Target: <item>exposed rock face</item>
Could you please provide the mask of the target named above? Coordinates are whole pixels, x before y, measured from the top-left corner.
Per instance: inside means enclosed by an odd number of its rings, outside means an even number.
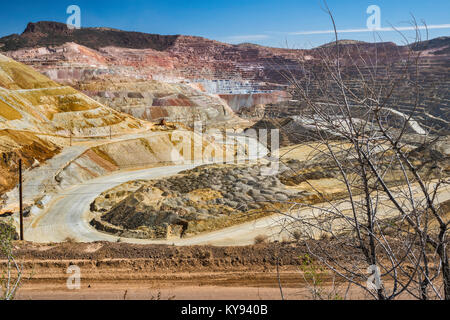
[[[274,82],[271,75],[275,75],[280,79],[278,72],[273,69],[273,58],[278,54],[277,50],[250,45],[235,46],[193,36],[163,36],[96,28],[90,28],[78,30],[68,30],[64,24],[49,22],[29,23],[23,34],[0,39],[1,49],[22,62],[30,64],[55,81],[73,86],[82,90],[81,86],[99,80],[104,82],[103,91],[115,91],[109,84],[127,82],[130,87],[135,81],[147,81],[151,80],[168,81],[207,79],[237,79],[232,93],[223,89],[218,91],[210,90],[210,86],[200,84],[194,96],[184,100],[177,97],[171,98],[166,101],[154,101],[153,105],[146,101],[135,101],[140,107],[131,109],[127,106],[129,101],[124,98],[121,104],[116,99],[101,95],[97,90],[83,90],[93,98],[121,111],[146,119],[166,117],[171,121],[175,117],[186,118],[193,113],[199,115],[206,120],[219,119],[231,112],[220,99],[208,94],[229,93],[236,94],[232,99],[232,109],[237,110],[254,102],[259,104],[261,100],[276,102],[282,97],[279,92],[273,93],[269,91],[255,94],[255,91],[281,89]],[[295,57],[295,51],[288,51],[286,55]],[[252,80],[244,85],[243,79]],[[136,93],[132,91],[124,94],[129,98],[129,93]],[[292,64],[283,57],[287,64]],[[186,95],[193,95],[192,90]],[[176,93],[177,87],[171,92]]]
[[[233,148],[217,143],[188,130],[169,130],[155,135],[144,136],[140,138],[108,143],[91,148],[70,162],[58,172],[55,178],[61,188],[65,188],[97,177],[106,175],[121,169],[126,170],[156,166],[172,165],[203,160],[208,161],[210,156],[216,160],[221,160],[224,156],[224,151],[233,152]],[[202,148],[197,148],[186,153],[184,152],[192,147],[194,141],[198,141],[202,144]],[[157,128],[162,131],[163,129]]]
[[[135,117],[146,120],[157,121],[163,118],[169,121],[173,121],[191,123],[195,120],[214,121],[222,121],[231,119],[233,116],[233,112],[226,103],[216,95],[208,94],[191,85],[183,83],[165,83],[153,80],[146,81],[133,81],[114,83],[98,81],[78,85],[79,89],[92,97],[100,103],[108,105],[116,110],[127,113]]]
[[[70,129],[73,135],[99,135],[108,133],[111,126],[115,132],[131,131],[129,129],[137,129],[142,126],[142,122],[136,119],[113,110],[99,103],[70,87],[60,85],[32,69],[0,54],[0,129],[17,129],[45,133],[55,133],[69,136]]]
[[[252,107],[258,105],[262,105],[281,102],[289,100],[290,96],[287,92],[283,91],[274,91],[267,93],[259,93],[237,94],[220,94],[219,97],[225,100],[232,110],[239,113],[242,109]]]
[[[152,79],[154,74],[158,74],[164,72],[166,65],[154,65],[150,62],[147,67],[134,66],[134,62],[130,61],[117,60],[85,47],[73,43],[69,43],[53,50],[46,49],[20,50],[11,54],[16,58],[23,60],[33,61],[33,65],[50,78],[58,82],[68,84],[88,95],[97,101],[115,109],[145,120],[158,120],[162,118],[171,121],[178,121],[191,122],[193,117],[200,118],[206,121],[214,120],[223,121],[233,116],[233,112],[224,101],[216,95],[207,93],[200,84],[176,83],[166,83]],[[110,51],[116,53],[117,48],[106,48],[105,52]],[[133,55],[128,56],[124,51],[124,59],[132,59]]]
[[[12,57],[33,66],[52,79],[81,89],[93,98],[117,109],[147,119],[165,117],[172,118],[177,113],[182,118],[191,111],[191,107],[199,107],[193,113],[201,113],[202,117],[209,120],[215,118],[212,113],[218,112],[217,117],[221,114],[220,103],[214,102],[212,109],[205,108],[205,104],[199,103],[188,97],[192,93],[180,92],[174,87],[171,94],[160,97],[156,93],[151,105],[143,89],[132,89],[135,82],[155,80],[162,82],[194,82],[198,90],[211,94],[221,94],[234,110],[240,111],[240,108],[289,100],[288,96],[281,95],[278,91],[285,91],[288,84],[286,73],[300,80],[304,79],[305,71],[302,65],[307,65],[312,72],[319,74],[324,71],[320,61],[324,54],[333,54],[336,50],[336,45],[332,43],[310,50],[298,50],[271,48],[250,44],[232,45],[194,36],[164,36],[100,28],[89,28],[69,31],[64,24],[40,22],[28,26],[23,34],[0,38],[0,49]],[[394,73],[400,70],[402,62],[406,59],[410,48],[392,43],[368,43],[343,40],[339,42],[343,72],[350,82],[349,87],[357,89],[359,72],[366,76],[370,70],[366,61],[376,61],[379,66],[395,63]],[[444,98],[423,107],[431,109],[432,117],[442,118],[448,108],[448,79],[450,36],[414,44],[413,50],[420,51],[420,74],[434,95]],[[83,90],[83,86],[99,82],[104,82],[100,89]],[[409,101],[404,106],[402,97],[398,97],[400,113],[410,107]],[[116,97],[118,83],[130,88]],[[320,98],[320,91],[311,84],[311,92]],[[130,102],[135,103],[132,109],[124,106]],[[113,97],[101,93],[113,91]],[[440,126],[449,125],[445,119]],[[425,114],[422,108],[418,113]],[[439,106],[442,100],[444,107]]]
[[[91,28],[70,30],[63,24],[51,22],[29,23],[23,34],[19,35],[13,35],[0,39],[1,50],[5,52],[19,51],[14,57],[33,64],[33,66],[45,65],[49,66],[58,61],[66,61],[73,66],[76,59],[72,60],[68,57],[71,49],[66,47],[66,43],[75,43],[83,47],[82,51],[90,51],[93,60],[106,60],[111,64],[139,68],[137,73],[141,76],[155,75],[161,79],[165,78],[172,79],[178,78],[191,79],[201,78],[210,79],[246,79],[273,82],[274,75],[279,81],[282,77],[277,72],[274,62],[284,65],[293,65],[293,61],[299,54],[294,50],[287,50],[266,48],[252,45],[231,45],[198,37],[188,36],[165,36],[123,31],[101,28]],[[78,73],[73,70],[66,70],[68,76],[73,71],[78,76],[92,72],[89,68],[78,69]]]
[[[76,136],[96,136],[109,134],[110,130],[117,133],[140,131],[144,126],[142,121],[108,108],[70,87],[63,86],[58,84],[29,67],[0,54],[0,192],[6,191],[17,183],[17,170],[19,159],[23,161],[24,169],[31,167],[36,161],[40,163],[50,158],[60,151],[62,146],[69,143],[69,135]]]
[[[30,132],[11,130],[0,130],[0,194],[17,184],[17,175],[20,158],[23,162],[23,168],[30,168],[36,161],[43,162],[58,153],[61,149],[59,145],[35,134]]]
[[[30,22],[22,34],[28,36],[36,33],[37,37],[45,35],[70,35],[71,31],[66,24],[56,22],[46,21],[35,23]]]

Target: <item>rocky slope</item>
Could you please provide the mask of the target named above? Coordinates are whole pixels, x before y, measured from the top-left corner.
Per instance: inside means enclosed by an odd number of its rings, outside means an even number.
[[[104,106],[72,88],[58,84],[29,67],[0,54],[0,151],[1,155],[0,168],[1,175],[0,182],[0,193],[16,185],[18,160],[23,159],[25,169],[38,164],[59,152],[63,146],[69,144],[70,136],[96,136],[107,135],[111,131],[118,133],[141,131],[145,126],[143,122],[132,117],[118,112]]]
[[[15,59],[33,66],[55,81],[69,85],[120,111],[122,106],[127,104],[126,98],[130,95],[136,97],[136,93],[144,94],[149,91],[154,92],[157,97],[171,85],[162,82],[186,81],[197,83],[198,79],[206,81],[198,84],[195,89],[179,85],[171,90],[171,95],[176,95],[181,91],[190,100],[189,104],[180,105],[180,100],[170,105],[153,105],[151,100],[142,99],[136,102],[140,105],[140,110],[123,109],[133,114],[141,114],[144,119],[155,119],[151,114],[171,118],[173,114],[180,113],[183,119],[187,116],[187,107],[196,107],[192,113],[200,114],[204,119],[223,118],[223,106],[227,103],[235,110],[261,103],[279,102],[285,99],[287,95],[277,89],[285,90],[263,74],[270,73],[280,79],[273,60],[279,50],[248,45],[234,46],[198,37],[184,36],[166,36],[154,35],[101,28],[90,28],[78,30],[70,30],[63,24],[51,22],[29,23],[22,35],[14,35],[0,39],[0,49]],[[122,89],[118,95],[122,102],[101,93],[115,91],[114,84],[118,84]],[[98,88],[98,80],[103,83],[100,90],[84,90],[83,85],[91,86],[93,81]],[[232,83],[216,86],[216,79],[227,80],[239,80]],[[145,90],[140,82],[153,80],[151,90]],[[223,100],[211,95],[220,93]],[[288,55],[295,55],[295,51],[288,51]],[[214,85],[219,91],[209,90]],[[225,110],[227,117],[231,110]],[[252,83],[244,83],[247,78]],[[272,70],[266,72],[267,67]],[[278,90],[272,94],[273,89]]]
[[[255,117],[248,109],[263,106],[264,114],[270,117],[284,117],[299,114],[298,104],[290,99],[300,99],[288,93],[286,74],[305,82],[305,66],[319,78],[324,72],[320,61],[324,54],[334,54],[336,47],[333,43],[309,50],[298,50],[271,48],[248,44],[232,45],[193,36],[164,36],[100,28],[89,28],[69,31],[64,24],[49,22],[29,23],[22,35],[14,35],[0,39],[0,49],[9,56],[31,65],[55,81],[72,86],[101,103],[139,118],[157,121],[162,118],[189,123],[196,118],[213,123],[233,119],[233,111]],[[420,97],[420,107],[412,110],[415,100],[407,83],[392,96],[391,103],[399,113],[407,114],[412,111],[415,119],[425,129],[435,127],[446,134],[449,126],[450,84],[448,77],[450,62],[449,55],[450,37],[444,37],[418,43],[413,46],[399,46],[393,43],[370,43],[340,40],[341,63],[348,87],[356,93],[360,88],[359,76],[369,77],[373,70],[367,61],[375,61],[382,68],[376,72],[383,75],[382,67],[386,66],[394,74],[401,72],[403,61],[407,58],[410,47],[421,54],[419,61],[419,74],[423,93]],[[322,93],[316,82],[312,81],[309,85],[312,98],[321,99]]]
[[[18,51],[25,61],[28,57],[31,63],[44,63],[51,64],[65,56],[63,46],[72,42],[89,49],[84,53],[94,58],[136,68],[143,74],[159,75],[163,77],[181,77],[187,79],[244,79],[274,83],[281,83],[286,81],[280,73],[280,69],[289,68],[291,72],[301,74],[301,69],[298,64],[298,60],[316,62],[324,50],[333,50],[333,44],[310,50],[299,50],[272,48],[249,44],[232,45],[199,37],[178,35],[168,36],[123,31],[104,28],[86,28],[78,30],[69,30],[65,24],[53,22],[29,23],[22,35],[12,35],[0,39],[0,50],[13,53]],[[379,62],[404,58],[408,48],[391,43],[379,43],[375,44],[350,41],[341,41],[341,46],[350,51],[349,57],[343,58],[343,63],[352,63],[354,58],[373,55],[377,52]],[[441,59],[448,53],[449,37],[441,38],[422,42],[414,46],[415,50],[424,51],[428,58]]]
[[[72,130],[72,135],[81,135],[108,134],[110,126],[118,133],[140,128],[142,122],[132,117],[122,114],[104,106],[70,87],[60,85],[31,68],[4,56],[0,54],[0,120],[2,129],[26,130],[36,132],[68,135],[68,131]]]
[[[230,152],[234,152],[233,148],[217,143],[188,130],[169,130],[167,131],[151,133],[143,135],[139,138],[130,139],[102,144],[88,149],[77,157],[68,162],[60,171],[56,172],[55,177],[59,187],[64,189],[91,179],[110,174],[115,171],[122,170],[129,170],[159,166],[174,165],[203,160],[208,161],[206,155],[209,153],[217,161],[223,158],[225,151]],[[202,147],[190,148],[194,145],[194,141],[202,144]]]
[[[98,51],[73,43],[68,43],[58,47],[48,48],[25,49],[7,53],[13,58],[32,65],[53,80],[70,86],[90,96],[95,100],[119,111],[128,113],[146,120],[158,120],[162,118],[187,122],[188,118],[195,116],[208,120],[215,119],[219,121],[232,117],[233,113],[225,101],[215,94],[208,94],[201,84],[165,82],[171,64],[155,61],[150,57],[145,57],[146,53],[153,54],[147,50],[125,49],[110,47]]]
[[[276,74],[275,63],[280,62],[288,63],[299,54],[294,50],[273,49],[249,44],[237,45],[231,45],[199,37],[177,35],[173,36],[166,36],[116,30],[104,28],[83,28],[79,30],[69,30],[65,24],[53,22],[40,22],[29,24],[21,35],[16,34],[0,39],[1,50],[10,52],[23,49],[40,48],[40,55],[45,54],[45,48],[57,53],[64,44],[72,42],[88,48],[92,51],[111,60],[121,60],[121,64],[137,67],[165,71],[164,76],[190,78],[221,79],[247,78],[256,79],[268,79]],[[61,55],[55,54],[49,61],[56,59]]]
[[[226,102],[215,95],[205,93],[196,86],[185,83],[166,83],[154,80],[140,80],[130,81],[125,79],[116,83],[108,81],[91,81],[77,84],[75,87],[93,97],[96,101],[109,106],[117,110],[145,120],[156,121],[163,119],[170,121],[182,122],[190,124],[195,120],[212,121],[223,121],[233,119],[233,112]]]
[[[206,120],[222,116],[222,102],[205,93],[219,94],[233,110],[238,111],[243,107],[253,107],[254,105],[276,103],[289,100],[289,95],[283,94],[288,84],[286,73],[299,79],[304,77],[303,64],[318,72],[322,55],[336,50],[333,43],[309,50],[298,50],[271,48],[250,44],[232,45],[198,37],[177,35],[166,36],[116,30],[104,28],[89,28],[77,30],[68,30],[65,24],[50,22],[29,23],[22,34],[0,38],[0,50],[10,56],[34,67],[54,80],[82,90],[93,98],[117,109],[148,119],[163,115],[170,118],[174,116],[186,117],[188,107],[195,106]],[[365,64],[376,59],[379,65],[402,62],[408,55],[409,46],[399,46],[393,43],[368,43],[343,40],[339,43],[343,53],[341,63],[351,79],[357,76],[356,65],[366,75]],[[443,37],[415,44],[412,48],[421,52],[420,69],[426,84],[436,79],[438,86],[434,92],[448,91],[448,76],[450,37]],[[196,84],[197,91],[178,85],[170,89],[169,99],[172,103],[165,101],[163,106],[154,103],[143,94],[150,90],[152,97],[159,98],[171,86],[157,81],[168,82],[188,82]],[[439,113],[438,102],[432,105],[432,117]],[[140,82],[154,80],[149,88]],[[127,109],[128,103],[138,108]],[[444,106],[448,104],[448,97],[444,97]],[[406,103],[400,107],[407,109],[410,104]],[[123,89],[118,93],[116,88],[122,85]]]
[[[71,30],[67,28],[66,24],[48,21],[43,21],[35,23],[29,23],[24,31],[20,36],[16,34],[3,38],[1,42],[4,46],[4,50],[14,50],[25,47],[45,46],[60,45],[73,40],[85,46],[98,49],[99,48],[109,46],[114,46],[141,49],[154,49],[160,51],[164,50],[173,45],[178,36],[166,36],[146,34],[135,32],[128,32],[107,28],[91,28],[75,29]]]

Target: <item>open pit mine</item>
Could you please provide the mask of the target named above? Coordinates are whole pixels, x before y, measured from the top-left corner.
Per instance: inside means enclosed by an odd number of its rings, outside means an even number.
[[[309,164],[300,153],[285,152],[290,165],[281,164],[280,171],[269,177],[261,175],[261,167],[270,164],[274,153],[290,147],[306,148],[327,133],[339,141],[339,134],[321,127],[320,131],[300,115],[305,105],[283,70],[305,82],[305,62],[315,71],[316,80],[307,84],[313,99],[320,100],[323,67],[320,62],[321,53],[333,53],[333,44],[307,50],[277,49],[248,44],[232,45],[193,36],[165,36],[100,28],[68,29],[65,24],[53,22],[28,23],[24,33],[0,38],[0,150],[2,156],[0,166],[1,217],[13,217],[17,225],[19,204],[17,177],[19,161],[23,163],[23,202],[27,238],[39,242],[63,241],[70,239],[81,241],[107,240],[165,242],[250,244],[255,234],[242,229],[241,234],[232,241],[224,234],[209,238],[202,235],[282,212],[286,202],[317,202],[324,196],[334,198],[345,191],[332,169],[322,173],[320,164]],[[449,88],[449,37],[420,43],[411,50],[421,53],[419,76],[423,76],[420,107],[413,107],[415,101],[406,88],[394,92],[392,99],[399,102],[387,119],[394,126],[412,112],[406,131],[411,140],[433,130],[442,135],[448,134]],[[358,76],[369,77],[371,69],[362,63],[376,55],[380,63],[393,64],[392,72],[401,73],[402,64],[411,48],[390,43],[369,44],[361,42],[342,41],[346,53],[342,61],[346,84],[354,92],[362,90]],[[362,117],[366,109],[355,104],[352,109],[353,117]],[[279,130],[279,150],[272,146],[272,130]],[[274,240],[285,237],[275,229],[270,233]],[[262,130],[266,136],[265,142],[260,136],[248,134]],[[442,142],[439,151],[442,156],[449,153]],[[252,153],[250,139],[256,140],[257,150]],[[254,154],[254,159],[236,159],[243,155]],[[231,143],[226,138],[226,130],[232,130]],[[195,123],[202,123],[203,129],[195,130]],[[329,87],[329,92],[340,89]]]
[[[336,255],[329,234],[349,235],[341,220],[330,222],[328,232],[307,233],[299,223],[316,217],[315,210],[351,212],[351,208],[341,204],[351,195],[360,200],[362,186],[349,187],[348,182],[360,181],[361,177],[353,172],[342,179],[342,172],[370,161],[359,157],[347,135],[364,129],[370,121],[363,121],[374,98],[331,103],[324,95],[339,98],[343,88],[355,96],[384,89],[385,65],[390,64],[389,74],[399,75],[405,70],[405,60],[410,52],[421,53],[416,71],[389,96],[383,119],[374,125],[373,140],[365,146],[383,170],[383,188],[402,187],[402,180],[426,176],[432,188],[437,179],[450,176],[449,120],[450,100],[450,37],[445,37],[419,43],[412,47],[386,43],[368,43],[349,41],[308,50],[278,49],[249,44],[232,45],[193,36],[167,36],[100,28],[69,29],[65,24],[53,22],[28,23],[23,33],[0,38],[0,230],[10,224],[16,238],[23,237],[17,257],[39,260],[36,266],[27,263],[26,268],[36,267],[43,280],[55,274],[55,281],[62,280],[60,266],[67,267],[77,260],[85,267],[88,281],[107,280],[112,267],[122,270],[110,276],[118,281],[123,277],[165,283],[173,280],[165,277],[165,271],[184,272],[191,275],[190,281],[210,285],[221,281],[217,269],[224,274],[238,270],[241,275],[226,275],[226,283],[243,282],[242,273],[255,272],[248,285],[263,286],[276,280],[269,272],[284,266],[288,282],[294,283],[298,268],[308,262],[309,242],[301,242],[305,237]],[[322,86],[330,78],[322,61],[323,54],[335,54],[337,45],[342,49],[342,86]],[[394,153],[381,138],[383,124],[404,142],[397,151],[408,155],[408,161],[392,167],[388,160]],[[437,194],[448,219],[450,191],[446,186]],[[392,219],[385,198],[379,204],[382,218]],[[319,106],[322,118],[307,112],[311,104]],[[414,165],[418,169],[409,175],[404,173],[403,163]],[[420,78],[420,92],[412,94],[411,82]],[[360,78],[383,83],[369,88]],[[377,182],[380,177],[368,176],[366,188]],[[379,69],[364,64],[377,57]],[[342,116],[342,105],[348,106],[349,121]],[[299,215],[294,223],[287,223],[293,210]],[[343,161],[347,166],[335,166],[333,159]],[[348,256],[357,256],[357,249],[348,250]],[[433,138],[432,147],[423,143],[429,137]],[[413,183],[410,193],[421,189]],[[195,277],[198,270],[210,274]],[[293,83],[286,72],[297,80]]]

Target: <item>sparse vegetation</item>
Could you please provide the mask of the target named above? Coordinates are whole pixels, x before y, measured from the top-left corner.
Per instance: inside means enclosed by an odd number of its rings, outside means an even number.
[[[322,62],[312,70],[307,60],[299,59],[299,63],[304,71],[303,78],[297,78],[287,71],[286,76],[292,83],[294,96],[301,104],[301,108],[297,109],[300,121],[309,125],[308,136],[318,143],[310,162],[316,167],[320,164],[339,181],[342,194],[338,199],[327,196],[326,179],[307,180],[311,173],[304,169],[306,178],[302,179],[299,167],[292,171],[300,172],[299,182],[316,192],[324,201],[323,205],[299,203],[286,214],[286,220],[292,223],[294,230],[300,230],[306,239],[321,239],[335,244],[335,251],[342,252],[352,246],[361,252],[352,266],[335,259],[323,247],[311,244],[309,250],[311,256],[350,284],[358,286],[373,298],[382,300],[393,299],[406,292],[417,299],[450,299],[450,267],[448,253],[449,222],[440,209],[439,194],[448,192],[448,156],[439,151],[438,143],[446,135],[445,128],[432,123],[425,128],[414,118],[429,93],[422,88],[421,53],[413,50],[414,43],[405,47],[405,59],[400,63],[387,57],[382,47],[375,47],[377,55],[371,56],[356,44],[348,47],[340,43],[335,28],[335,44],[318,49]],[[411,102],[409,109],[398,112],[398,95]],[[381,271],[375,275],[379,281],[373,287],[365,284],[372,276],[366,269]],[[416,43],[420,42],[422,34],[413,20],[416,30]],[[319,297],[321,292],[315,291],[314,296]],[[313,276],[313,287],[318,280]],[[333,15],[328,11],[335,27]],[[389,225],[389,234],[384,233]]]
[[[254,242],[256,244],[263,244],[268,243],[269,239],[270,238],[266,235],[259,235],[255,237]]]
[[[17,234],[13,225],[12,221],[0,223],[0,259],[7,261],[2,266],[0,277],[0,299],[7,300],[13,300],[21,284],[22,280],[23,267],[16,261],[14,254],[14,246],[13,241],[17,239]]]

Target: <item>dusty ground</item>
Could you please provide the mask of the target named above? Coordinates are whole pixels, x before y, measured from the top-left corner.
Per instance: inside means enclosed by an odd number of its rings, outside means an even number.
[[[311,295],[300,267],[304,260],[306,249],[305,245],[294,243],[274,243],[240,247],[214,247],[210,246],[182,247],[159,245],[138,245],[102,242],[81,244],[71,243],[44,245],[16,242],[16,258],[23,263],[27,280],[23,284],[18,294],[17,299],[200,299],[281,299],[276,269],[277,261],[279,256],[280,279],[285,297],[289,299],[310,299]],[[81,290],[69,290],[66,285],[68,276],[67,269],[71,265],[78,265],[81,271]],[[362,298],[361,292],[355,289],[349,297]],[[330,288],[331,278],[325,275],[324,288]]]
[[[284,298],[290,300],[300,299],[307,300],[313,299],[310,273],[313,265],[318,268],[315,272],[322,283],[316,287],[322,292],[322,299],[342,299],[347,292],[346,299],[371,299],[361,288],[353,286],[347,291],[347,285],[332,276],[315,262],[305,267],[306,261],[312,261],[306,256],[307,250],[305,242],[264,243],[242,247],[189,246],[183,247],[160,245],[143,245],[105,242],[87,243],[38,244],[19,242],[15,242],[16,258],[23,264],[25,279],[15,299],[29,300],[52,299],[89,300],[105,299],[122,300],[126,299],[143,300],[281,300],[280,281]],[[345,247],[337,253],[330,241],[323,241],[318,244],[329,249],[335,259],[343,259],[350,264],[354,264],[359,253]],[[67,288],[68,267],[74,265],[79,266],[81,274],[80,289],[72,290]],[[4,262],[0,258],[0,270],[4,268]],[[400,299],[408,299],[408,296],[402,295]],[[277,263],[279,271],[278,280]]]

